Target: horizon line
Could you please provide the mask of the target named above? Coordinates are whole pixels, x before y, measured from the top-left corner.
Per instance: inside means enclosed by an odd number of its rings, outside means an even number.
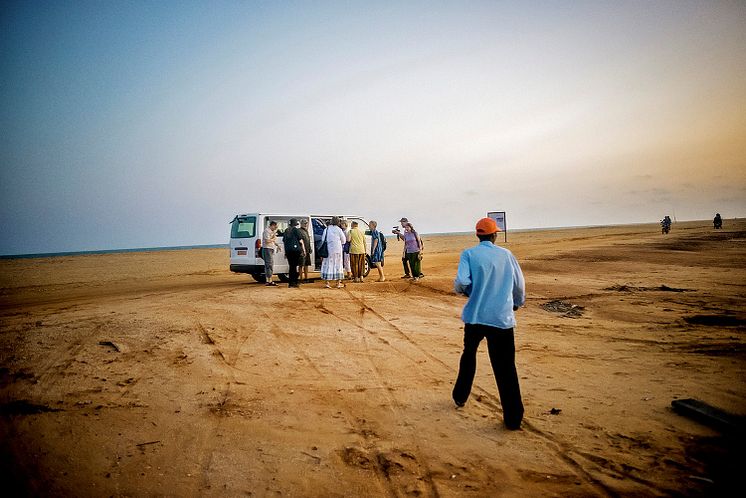
[[[135,252],[152,252],[172,250],[180,250],[222,248],[229,247],[229,242],[224,243],[165,246],[139,247],[106,249],[97,249],[40,253],[17,253],[0,255],[0,260],[11,259],[25,259],[100,254]],[[642,225],[655,225],[660,222],[632,222],[630,223],[619,223],[584,225],[572,225],[548,227],[519,228],[507,229],[505,233],[547,230],[562,230],[584,228],[597,228]],[[471,234],[472,230],[464,231],[432,232],[422,232],[422,235],[434,235],[432,236]],[[712,220],[696,220],[678,220],[674,223],[701,221],[708,223]],[[738,220],[737,217],[727,219]],[[395,237],[389,234],[385,237]]]

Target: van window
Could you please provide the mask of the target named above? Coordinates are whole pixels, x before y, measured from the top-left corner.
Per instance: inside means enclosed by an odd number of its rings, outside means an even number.
[[[350,218],[347,223],[351,225],[351,222],[354,221],[358,222],[358,228],[362,230],[364,232],[368,232],[369,235],[369,226],[367,222],[361,218]]]
[[[277,235],[282,237],[284,233],[290,226],[290,221],[291,217],[272,217],[270,221],[275,221],[277,224]],[[304,217],[299,215],[294,217],[299,223]],[[270,219],[269,219],[265,222],[268,227]]]
[[[256,217],[252,216],[247,217],[237,217],[233,220],[231,230],[231,238],[253,238],[256,234]]]

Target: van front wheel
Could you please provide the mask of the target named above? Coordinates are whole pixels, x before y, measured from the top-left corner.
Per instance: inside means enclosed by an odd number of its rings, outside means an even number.
[[[253,273],[251,275],[256,282],[265,283],[266,281],[266,275],[263,274]]]
[[[370,271],[372,265],[370,261],[370,256],[366,255],[364,263],[364,267],[363,276],[367,277]]]
[[[289,281],[289,275],[284,273],[278,273],[276,275],[280,281],[280,282],[284,283],[288,283]]]

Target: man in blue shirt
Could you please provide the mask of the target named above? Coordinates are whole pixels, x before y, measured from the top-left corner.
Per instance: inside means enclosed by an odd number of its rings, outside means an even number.
[[[454,285],[456,292],[469,297],[461,315],[464,322],[464,347],[460,362],[458,375],[452,394],[453,400],[459,408],[464,406],[470,394],[476,368],[476,355],[480,342],[486,337],[489,355],[503,410],[505,427],[512,430],[519,430],[524,411],[515,363],[515,348],[513,328],[515,324],[514,311],[525,303],[525,284],[522,272],[515,258],[511,252],[494,244],[499,230],[495,221],[490,218],[483,218],[476,224],[476,234],[480,241],[478,245],[462,252]]]

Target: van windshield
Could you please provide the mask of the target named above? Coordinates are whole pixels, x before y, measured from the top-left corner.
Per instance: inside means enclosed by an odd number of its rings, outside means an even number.
[[[232,222],[231,231],[231,238],[253,238],[256,234],[256,217],[252,216],[241,217],[237,216]]]

